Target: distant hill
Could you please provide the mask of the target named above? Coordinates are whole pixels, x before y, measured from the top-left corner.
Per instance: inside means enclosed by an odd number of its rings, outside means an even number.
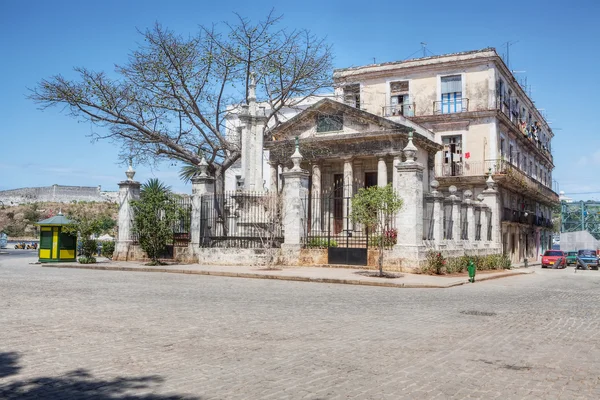
[[[118,215],[118,204],[110,202],[101,202],[73,201],[69,203],[51,202],[40,202],[25,204],[14,206],[0,206],[0,231],[4,231],[9,237],[9,239],[26,238],[37,238],[38,234],[38,227],[34,224],[41,220],[48,218],[61,212],[65,215],[68,215],[77,208],[84,208],[87,214],[96,215],[108,214],[110,218],[116,223]],[[109,234],[114,235],[114,228],[110,229]]]
[[[56,185],[44,187],[23,188],[0,191],[0,205],[9,206],[42,202],[69,203],[75,201],[102,202],[116,202],[118,197],[118,192],[114,191],[102,191],[100,186],[95,187],[81,186],[67,186],[54,184]]]

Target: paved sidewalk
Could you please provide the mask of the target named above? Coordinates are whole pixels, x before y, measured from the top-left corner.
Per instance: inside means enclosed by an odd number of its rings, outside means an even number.
[[[97,264],[64,263],[58,264],[41,264],[42,267],[127,271],[174,273],[264,279],[272,279],[296,281],[360,285],[405,288],[447,288],[468,283],[468,276],[437,276],[403,273],[394,273],[398,278],[384,278],[365,276],[359,273],[367,270],[350,268],[306,267],[285,267],[275,270],[269,270],[265,268],[256,266],[208,266],[197,264],[181,265],[169,265],[152,267],[140,262],[116,262],[101,258]],[[533,268],[518,268],[491,272],[478,272],[476,276],[476,282],[518,275],[533,273]]]

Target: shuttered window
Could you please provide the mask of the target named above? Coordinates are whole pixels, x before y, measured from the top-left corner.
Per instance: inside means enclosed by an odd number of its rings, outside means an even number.
[[[442,94],[457,93],[462,93],[462,84],[461,75],[453,75],[451,76],[446,76],[441,78],[441,90]]]

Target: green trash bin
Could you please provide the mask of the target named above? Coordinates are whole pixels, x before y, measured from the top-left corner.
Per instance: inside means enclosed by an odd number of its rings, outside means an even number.
[[[473,283],[475,282],[476,268],[475,263],[474,265],[473,260],[470,260],[468,265],[469,281],[469,282]]]

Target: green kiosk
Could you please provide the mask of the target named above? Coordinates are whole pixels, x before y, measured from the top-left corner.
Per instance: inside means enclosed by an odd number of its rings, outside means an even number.
[[[64,225],[68,225],[73,222],[60,213],[57,215],[38,222],[40,229],[39,262],[43,263],[54,262],[72,262],[76,261],[77,236],[62,231]]]

